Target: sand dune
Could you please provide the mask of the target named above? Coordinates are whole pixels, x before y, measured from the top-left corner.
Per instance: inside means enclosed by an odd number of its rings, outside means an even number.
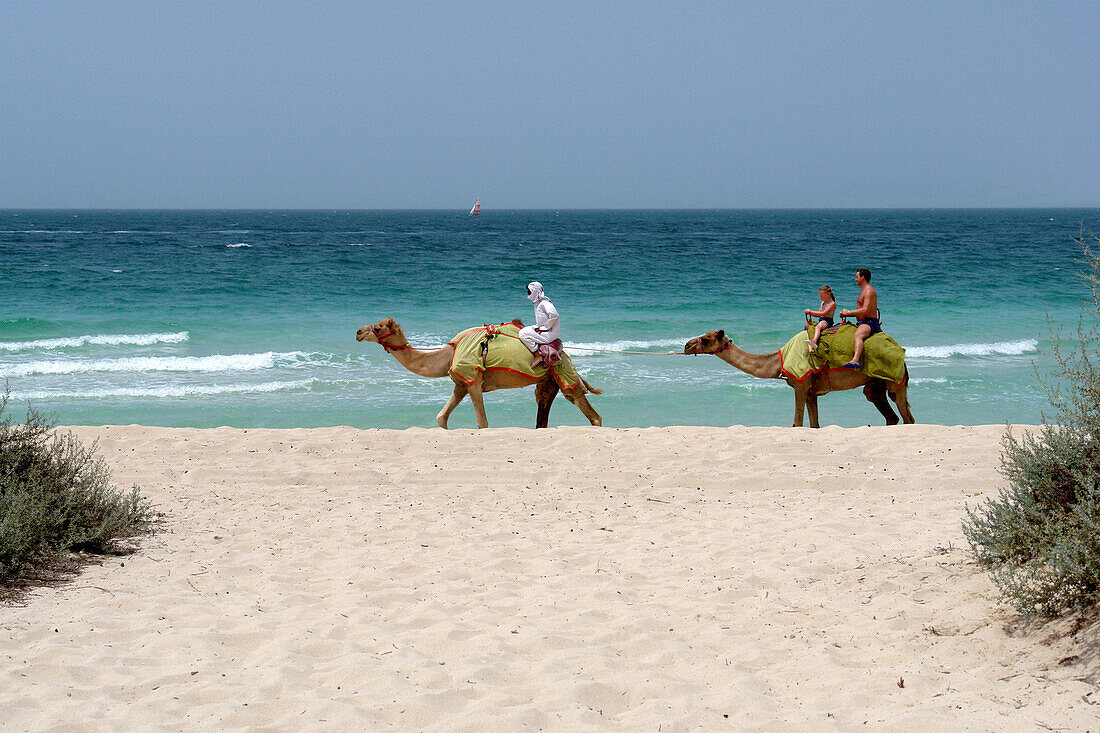
[[[90,567],[73,582],[36,591],[20,606],[0,608],[0,727],[15,730],[238,728],[637,729],[671,731],[719,727],[738,730],[1016,730],[1100,728],[1096,628],[1051,640],[1065,625],[1027,626],[993,601],[993,587],[968,559],[959,523],[963,510],[1002,485],[995,469],[1002,427],[595,429],[453,431],[164,429],[132,426],[74,429],[84,439],[97,438],[120,486],[137,483],[167,517],[159,533],[141,540],[139,552]]]

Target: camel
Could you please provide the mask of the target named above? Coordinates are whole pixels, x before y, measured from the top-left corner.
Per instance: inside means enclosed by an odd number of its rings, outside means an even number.
[[[684,347],[684,354],[713,354],[745,373],[762,379],[783,378],[795,390],[795,411],[793,427],[802,427],[804,411],[808,411],[811,428],[819,428],[817,397],[830,392],[847,390],[862,387],[864,395],[883,415],[888,425],[896,425],[900,421],[887,400],[887,393],[896,404],[905,424],[915,423],[907,398],[908,372],[900,385],[870,377],[858,370],[828,370],[808,375],[802,382],[782,373],[779,350],[766,354],[754,354],[746,352],[734,345],[726,336],[724,330],[717,330],[689,340]]]
[[[478,372],[474,382],[468,385],[452,375],[450,369],[455,350],[450,344],[435,350],[419,350],[410,346],[399,324],[392,318],[386,318],[376,324],[359,328],[355,340],[378,343],[408,370],[422,377],[437,378],[450,376],[455,386],[449,400],[436,417],[437,424],[446,430],[449,416],[468,393],[474,407],[478,428],[488,428],[482,393],[494,390],[529,387],[534,382],[520,374],[505,370],[491,370]],[[560,388],[549,370],[545,377],[537,383],[535,392],[538,409],[536,428],[547,428],[550,408]],[[584,396],[587,390],[597,395],[603,392],[592,387],[582,379],[580,384],[568,390],[561,390],[566,398],[580,409],[593,426],[602,426],[602,419]]]

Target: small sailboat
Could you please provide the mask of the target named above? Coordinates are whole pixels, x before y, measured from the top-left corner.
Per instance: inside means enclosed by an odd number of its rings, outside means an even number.
[[[475,216],[481,214],[480,203],[480,199],[481,198],[477,197],[475,203],[471,209],[468,215]]]

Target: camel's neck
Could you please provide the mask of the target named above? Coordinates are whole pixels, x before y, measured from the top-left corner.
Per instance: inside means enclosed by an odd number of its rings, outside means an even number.
[[[781,362],[778,350],[767,354],[755,354],[749,353],[730,343],[729,348],[715,354],[736,368],[758,378],[777,378],[781,376]]]
[[[422,377],[437,378],[447,376],[454,353],[454,347],[449,344],[440,349],[429,351],[421,351],[411,347],[393,350],[387,349],[406,369]]]

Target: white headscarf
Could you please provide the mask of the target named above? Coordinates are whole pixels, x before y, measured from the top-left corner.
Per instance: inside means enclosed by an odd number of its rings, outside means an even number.
[[[533,303],[537,303],[546,297],[543,290],[543,286],[538,281],[533,281],[527,285],[528,293],[528,299]]]

